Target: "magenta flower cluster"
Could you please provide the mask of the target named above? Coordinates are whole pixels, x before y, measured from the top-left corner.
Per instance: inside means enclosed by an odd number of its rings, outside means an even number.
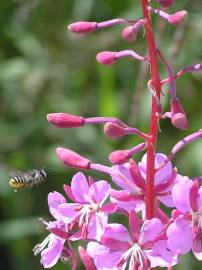
[[[85,269],[92,270],[145,270],[157,267],[166,267],[170,269],[180,262],[181,256],[191,251],[198,260],[202,260],[202,190],[200,177],[192,179],[181,174],[171,163],[173,157],[188,144],[202,138],[202,129],[180,140],[172,149],[168,156],[161,153],[155,153],[153,194],[154,202],[154,213],[152,218],[148,218],[147,209],[147,203],[148,152],[143,155],[142,160],[137,163],[133,157],[136,153],[145,151],[152,140],[152,136],[126,124],[119,119],[112,117],[98,117],[86,118],[61,112],[48,114],[47,118],[50,123],[59,128],[80,128],[86,125],[104,124],[104,135],[116,139],[128,135],[136,135],[144,141],[130,149],[117,150],[109,154],[109,159],[111,166],[95,163],[87,158],[80,155],[69,149],[59,147],[55,150],[57,157],[66,165],[77,169],[86,171],[93,170],[107,174],[111,178],[114,189],[107,180],[101,180],[95,181],[92,176],[87,176],[82,172],[77,172],[73,177],[70,185],[64,184],[64,190],[66,197],[56,191],[49,193],[48,198],[49,210],[54,220],[49,222],[42,220],[50,233],[43,242],[35,246],[34,251],[35,255],[41,253],[41,263],[46,269],[54,266],[59,260],[71,264],[73,270],[77,269],[77,255],[72,244],[79,241],[79,253]],[[170,91],[171,105],[169,112],[163,112],[163,108],[154,86],[152,78],[148,83],[148,89],[156,103],[156,118],[161,119],[170,118],[172,125],[181,130],[188,129],[188,120],[179,98],[176,95],[175,79],[181,76],[187,72],[198,71],[202,69],[202,64],[197,64],[185,67],[176,74],[159,49],[155,51],[168,72],[168,78],[160,81],[162,85],[168,83]],[[68,29],[75,33],[84,34],[93,32],[103,28],[109,27],[119,24],[126,24],[122,32],[123,39],[128,42],[134,42],[141,28],[145,27],[148,21],[144,17],[137,20],[128,20],[120,18],[102,22],[77,22],[69,25]],[[100,64],[109,65],[113,64],[123,57],[130,56],[137,60],[151,64],[149,56],[142,56],[131,50],[125,50],[118,52],[105,51],[98,53],[96,59]],[[157,14],[171,24],[176,25],[182,22],[187,15],[187,11],[178,11],[170,15],[164,11],[148,6],[148,12]],[[127,217],[127,224],[112,223],[110,216]],[[168,7],[173,4],[173,0],[155,0],[163,7]],[[166,214],[162,209],[169,208],[170,215]]]

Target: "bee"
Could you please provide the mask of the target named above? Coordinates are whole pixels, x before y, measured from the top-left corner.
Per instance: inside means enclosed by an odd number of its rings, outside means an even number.
[[[14,173],[9,182],[9,185],[13,188],[15,192],[23,190],[32,188],[34,186],[41,184],[41,183],[46,181],[46,176],[47,178],[46,172],[42,169],[43,170],[38,170],[34,169],[26,172],[18,172]]]

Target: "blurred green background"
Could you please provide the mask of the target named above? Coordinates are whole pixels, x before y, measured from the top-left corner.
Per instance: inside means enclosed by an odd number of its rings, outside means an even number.
[[[140,53],[145,54],[145,43],[141,32],[135,44],[126,44],[121,38],[121,31],[123,27],[119,26],[101,31],[85,36],[77,36],[67,32],[66,28],[67,24],[79,20],[102,21],[117,17],[132,18],[140,18],[141,12],[138,0],[62,0],[58,1],[48,0],[0,0],[0,151],[0,269],[13,270],[42,269],[38,258],[33,255],[32,248],[46,237],[47,233],[44,226],[38,221],[39,216],[50,220],[47,203],[47,193],[56,190],[63,193],[62,188],[65,182],[69,183],[74,171],[61,165],[55,156],[55,147],[60,146],[72,149],[90,158],[96,162],[108,164],[107,157],[110,152],[116,149],[124,149],[140,142],[137,138],[132,136],[116,141],[111,141],[103,136],[102,127],[85,127],[81,129],[69,130],[56,129],[47,123],[46,114],[52,112],[64,112],[86,116],[115,116],[147,132],[151,97],[146,87],[148,79],[145,66],[130,59],[124,59],[111,67],[103,67],[97,64],[95,57],[96,53],[103,50],[112,50],[117,51],[130,48]],[[189,13],[189,18],[185,25],[176,28],[153,16],[158,44],[162,51],[174,66],[176,71],[184,66],[202,62],[202,0],[191,0],[177,1],[172,11],[179,9],[186,9]],[[181,138],[192,132],[202,128],[202,73],[186,75],[177,80],[177,92],[187,113],[190,123],[190,130],[185,132],[174,129],[168,120],[161,122],[161,132],[159,136],[158,151],[168,153],[172,146]],[[48,179],[46,183],[30,190],[14,193],[9,187],[9,171],[13,169],[24,170],[35,168],[41,169],[44,165],[48,169]],[[174,163],[178,166],[179,172],[190,177],[202,175],[202,140],[191,144],[174,158]],[[200,269],[200,264],[190,255],[184,257],[181,263],[176,269],[181,270],[187,270]],[[165,86],[162,101],[164,105],[164,111],[169,110],[169,99],[168,90]],[[70,269],[70,267],[59,262],[53,269]],[[161,68],[161,78],[167,77],[165,71]],[[97,179],[102,179],[106,176],[97,174]]]

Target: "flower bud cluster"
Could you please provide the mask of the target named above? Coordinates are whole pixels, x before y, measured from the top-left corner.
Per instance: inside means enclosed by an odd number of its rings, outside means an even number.
[[[58,128],[83,128],[87,125],[102,124],[104,135],[111,139],[117,139],[131,135],[137,136],[143,141],[129,149],[119,149],[109,154],[110,166],[97,163],[69,149],[62,147],[56,148],[56,154],[59,160],[69,167],[81,170],[87,173],[92,170],[106,174],[112,180],[113,188],[106,179],[95,181],[91,176],[87,177],[83,172],[77,172],[73,177],[70,185],[64,184],[64,192],[71,202],[58,192],[52,192],[48,194],[48,202],[49,210],[54,220],[50,222],[42,221],[47,227],[49,234],[45,240],[34,248],[34,255],[41,253],[41,262],[46,269],[53,266],[60,260],[67,263],[71,263],[73,270],[77,270],[77,255],[71,244],[82,240],[84,244],[78,248],[79,254],[85,269],[92,270],[147,270],[157,267],[167,267],[171,269],[180,262],[181,256],[191,251],[198,260],[202,260],[202,197],[201,176],[192,179],[178,172],[177,168],[172,165],[171,160],[179,151],[192,142],[202,138],[202,129],[189,135],[178,142],[173,148],[168,156],[161,153],[155,153],[154,158],[153,191],[154,215],[151,219],[147,218],[147,206],[148,168],[149,164],[148,153],[144,153],[148,147],[155,146],[153,134],[147,134],[135,127],[131,127],[119,119],[112,117],[95,117],[87,118],[61,112],[47,114],[48,122]],[[161,81],[161,85],[169,83],[170,111],[163,113],[163,108],[156,90],[153,78],[148,82],[148,88],[157,109],[155,116],[158,120],[170,118],[172,125],[180,130],[188,130],[188,122],[186,114],[176,92],[175,79],[189,72],[202,70],[202,64],[192,65],[183,69],[176,74],[171,66],[161,53],[159,48],[156,53],[168,73],[168,78]],[[138,36],[140,29],[147,26],[148,22],[144,17],[137,20],[128,20],[120,18],[102,22],[86,22],[82,21],[73,23],[68,26],[69,31],[79,34],[85,34],[94,32],[100,29],[122,24],[126,25],[122,31],[122,38],[128,42],[134,42]],[[151,60],[149,56],[142,56],[132,50],[108,51],[99,52],[96,57],[97,61],[103,65],[110,65],[114,64],[123,57],[129,56],[138,61],[151,65]],[[178,11],[170,15],[164,11],[149,6],[147,11],[158,15],[174,26],[182,23],[187,15],[187,11]],[[127,217],[128,222],[127,227],[119,223],[111,223],[109,217],[118,214]],[[155,0],[163,8],[173,6],[173,0]],[[138,162],[135,154],[144,152],[142,159]],[[171,210],[164,213],[163,206]]]

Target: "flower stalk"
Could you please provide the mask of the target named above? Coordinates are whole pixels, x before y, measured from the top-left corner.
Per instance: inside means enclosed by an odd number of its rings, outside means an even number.
[[[154,96],[152,96],[152,104],[150,120],[149,129],[149,134],[151,137],[147,144],[147,163],[146,176],[147,174],[146,181],[147,181],[146,188],[146,215],[147,219],[151,219],[154,215],[154,200],[155,202],[154,193],[154,186],[155,164],[154,165],[155,157],[155,150],[158,132],[158,124],[159,120],[158,113],[158,105]],[[145,27],[146,39],[148,48],[150,68],[151,72],[151,81],[156,95],[160,102],[160,96],[161,86],[160,82],[158,65],[157,58],[158,57],[157,52],[156,46],[153,33],[152,22],[149,10],[149,0],[141,0],[143,14],[145,22]]]
[[[85,117],[61,112],[47,114],[47,121],[58,128],[84,128],[88,125],[103,125],[103,132],[106,137],[117,140],[126,136],[137,135],[143,142],[123,150],[119,149],[108,154],[108,158],[111,163],[109,166],[95,161],[64,147],[57,147],[56,152],[57,157],[67,166],[84,171],[87,175],[92,170],[107,175],[116,186],[114,189],[106,179],[97,181],[91,176],[86,177],[82,172],[76,173],[73,177],[70,185],[64,184],[64,191],[71,202],[67,201],[63,195],[56,191],[48,193],[48,202],[49,210],[54,220],[49,222],[43,221],[49,233],[45,240],[34,248],[34,255],[41,253],[41,262],[46,269],[55,265],[59,260],[72,265],[72,270],[77,270],[77,258],[71,243],[80,240],[88,242],[84,249],[81,245],[78,250],[83,264],[86,270],[126,270],[149,270],[159,267],[165,267],[169,270],[180,262],[180,257],[192,250],[196,258],[202,262],[202,244],[201,240],[202,226],[202,177],[198,176],[192,179],[179,173],[177,168],[172,165],[171,161],[179,151],[189,144],[202,138],[202,129],[191,134],[176,143],[168,156],[161,153],[156,153],[159,120],[169,118],[173,126],[182,131],[189,128],[187,117],[180,100],[177,96],[175,80],[187,72],[202,71],[202,64],[197,64],[186,67],[176,73],[156,44],[151,17],[152,13],[158,14],[172,24],[176,25],[182,22],[187,13],[183,10],[170,14],[150,6],[152,1],[148,0],[140,0],[142,8],[143,17],[137,20],[114,19],[103,22],[88,22],[82,21],[71,24],[68,28],[71,32],[79,34],[87,34],[105,28],[121,24],[127,24],[122,31],[122,39],[127,42],[134,42],[140,29],[144,27],[146,35],[146,42],[148,49],[148,54],[143,56],[130,49],[119,51],[102,51],[97,54],[96,59],[101,65],[113,65],[121,58],[129,56],[140,62],[144,61],[150,65],[150,77],[147,84],[151,99],[151,110],[149,124],[149,131],[145,133],[136,127],[132,127],[117,118],[111,117]],[[164,112],[164,107],[160,100],[163,83],[169,83],[170,97],[170,111]],[[115,213],[123,215],[128,219],[128,229],[120,223],[110,223],[109,217]],[[160,80],[158,61],[160,59],[168,74],[168,79]],[[173,0],[155,0],[163,7],[168,7],[173,4]],[[141,152],[146,152],[140,161],[136,162],[133,156]],[[173,209],[169,212],[162,210],[162,205]]]

